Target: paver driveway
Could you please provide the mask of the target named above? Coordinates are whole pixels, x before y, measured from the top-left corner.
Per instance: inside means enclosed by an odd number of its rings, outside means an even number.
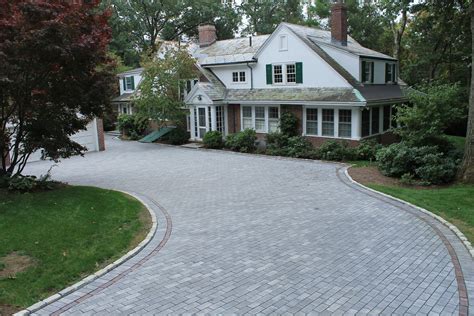
[[[152,242],[137,256],[115,270],[78,291],[40,310],[39,315],[60,312],[77,314],[158,313],[285,313],[307,312],[362,313],[437,313],[444,314],[467,313],[466,293],[472,294],[472,260],[463,246],[445,227],[409,209],[348,184],[343,175],[336,173],[341,165],[326,163],[278,159],[221,152],[186,149],[152,144],[142,144],[108,139],[106,152],[90,154],[65,161],[52,171],[54,178],[74,184],[92,185],[134,192],[159,202],[169,213],[168,223],[163,212],[156,207],[159,228]],[[30,163],[28,172],[44,173],[49,162]]]

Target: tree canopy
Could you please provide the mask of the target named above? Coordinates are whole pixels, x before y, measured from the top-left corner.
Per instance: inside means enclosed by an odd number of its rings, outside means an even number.
[[[93,117],[98,116],[105,110],[113,93],[113,63],[106,51],[110,36],[110,30],[107,24],[109,14],[95,10],[94,4],[74,7],[62,2],[38,1],[16,1],[0,0],[0,79],[0,146],[1,162],[0,175],[21,173],[30,155],[38,149],[42,149],[46,157],[56,160],[83,153],[87,149],[72,140],[68,137],[84,128]],[[11,152],[11,165],[6,167],[6,155]]]

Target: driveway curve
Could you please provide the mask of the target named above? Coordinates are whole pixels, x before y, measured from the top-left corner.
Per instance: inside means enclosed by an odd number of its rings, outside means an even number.
[[[357,187],[347,180],[337,164],[293,160],[129,142],[107,138],[107,151],[66,160],[52,170],[53,178],[73,184],[88,185],[134,192],[152,204],[158,218],[158,230],[153,239],[136,257],[77,291],[39,310],[36,314],[90,314],[229,313],[267,313],[402,314],[467,314],[472,295],[473,261],[461,242],[445,226],[415,210]],[[49,161],[29,164],[27,172],[40,174],[48,171]]]

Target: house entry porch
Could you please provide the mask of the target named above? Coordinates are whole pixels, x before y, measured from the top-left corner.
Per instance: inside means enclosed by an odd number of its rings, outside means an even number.
[[[198,105],[194,106],[190,106],[190,129],[191,139],[194,140],[201,141],[204,137],[207,132],[212,131],[217,131],[221,132],[224,136],[228,134],[227,125],[227,106],[223,105]]]

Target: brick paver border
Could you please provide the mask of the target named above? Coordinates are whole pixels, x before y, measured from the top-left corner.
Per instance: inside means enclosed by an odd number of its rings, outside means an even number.
[[[462,242],[469,252],[472,259],[473,253],[472,247],[467,239],[456,227],[440,217],[427,210],[400,199],[391,196],[367,187],[353,179],[348,172],[349,167],[337,167],[336,174],[340,181],[346,185],[360,192],[389,204],[407,212],[415,216],[427,224],[439,237],[445,246],[451,258],[453,264],[458,287],[459,299],[459,316],[465,316],[469,315],[469,301],[466,283],[461,265],[457,254],[452,244],[439,228],[431,221],[421,214],[427,215],[433,219],[437,220],[451,229]]]

